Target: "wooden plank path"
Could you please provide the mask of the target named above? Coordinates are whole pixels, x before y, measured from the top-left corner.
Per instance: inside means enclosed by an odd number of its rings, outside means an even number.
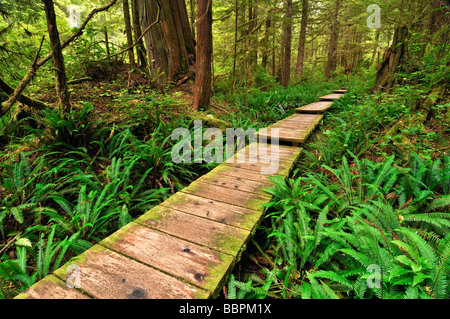
[[[271,187],[270,175],[287,178],[301,151],[299,144],[304,142],[321,120],[325,111],[331,106],[332,102],[318,102],[297,109],[295,114],[280,121],[257,133],[261,139],[236,153],[232,161],[223,163],[185,188],[72,260],[15,298],[58,299],[199,299],[216,297],[220,292],[235,264],[239,261],[247,243],[255,231],[264,213],[264,205],[272,199],[264,189]],[[288,145],[274,146],[263,141],[275,138]],[[340,98],[344,92],[334,91],[332,99]],[[261,174],[265,169],[267,174]]]

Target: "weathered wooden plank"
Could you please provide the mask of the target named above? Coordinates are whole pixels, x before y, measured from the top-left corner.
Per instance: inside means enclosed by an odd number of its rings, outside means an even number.
[[[35,284],[31,287],[22,293],[15,297],[15,299],[91,299],[90,297],[74,288],[69,288],[68,284],[57,277],[53,275],[48,275],[43,279]]]
[[[252,171],[254,175],[255,174],[266,175],[278,175],[285,176],[289,173],[292,166],[294,162],[284,161],[278,161],[272,160],[270,164],[260,162],[256,162],[252,163],[247,161],[243,163],[238,162],[234,163],[226,163],[221,165],[226,165],[244,170]]]
[[[214,173],[209,173],[198,179],[198,181],[224,187],[234,189],[238,189],[247,192],[260,195],[265,195],[266,193],[262,190],[271,186],[273,184],[269,181],[264,181],[266,182],[258,181],[248,180],[241,177],[235,177],[226,175],[222,175]]]
[[[313,130],[305,130],[307,131],[285,128],[273,128],[277,130],[273,132],[271,128],[263,132],[258,132],[258,137],[264,137],[270,140],[277,137],[279,141],[295,143],[304,143],[305,141],[312,131]]]
[[[336,93],[332,94],[326,95],[318,98],[320,99],[319,100],[324,100],[331,101],[329,100],[333,101],[333,100],[341,98],[343,95],[344,94],[339,94]]]
[[[144,264],[154,267],[163,272],[184,280],[200,288],[210,292],[214,297],[217,293],[223,283],[233,264],[236,256],[232,256],[170,235],[148,227],[132,222],[104,240],[100,244],[113,250],[139,261]],[[200,299],[207,297],[205,293],[201,290],[193,290],[186,294],[184,289],[173,287],[174,292],[184,293],[188,296]],[[170,290],[165,292],[166,298],[176,298]]]
[[[244,168],[232,166],[229,164],[221,164],[212,170],[211,172],[218,173],[225,175],[237,177],[241,177],[247,179],[257,181],[266,181],[270,180],[269,176],[281,175],[284,173],[279,170],[277,172],[270,174],[261,174],[252,170],[248,170]],[[239,163],[235,165],[240,165]]]
[[[73,259],[54,273],[57,277],[64,278],[67,276],[67,270],[70,265],[77,265],[81,271],[82,275],[80,282],[82,290],[98,299],[180,299],[206,298],[210,297],[210,293],[200,288],[182,281],[176,278],[123,255],[124,250],[118,249],[121,253],[120,254],[101,245],[96,245],[79,256]],[[138,250],[137,255],[145,255],[149,249],[142,246],[142,238],[136,238],[137,240],[132,243],[126,242]],[[115,242],[119,245],[111,245],[116,248],[120,246],[120,237],[114,234],[105,240],[105,242]],[[128,237],[124,235],[124,240],[129,240],[134,233],[130,232]],[[153,256],[157,259],[164,259],[164,255],[159,256],[155,253]],[[124,230],[119,230],[120,235],[124,234]],[[149,229],[141,225],[140,228]],[[126,246],[125,241],[121,245]]]
[[[251,231],[262,216],[262,212],[250,210],[242,207],[229,204],[189,194],[181,192],[178,192],[159,205],[191,214],[237,227],[249,230]]]
[[[237,256],[250,235],[250,231],[228,225],[208,219],[203,218],[166,207],[162,206],[157,206],[137,219],[136,222],[186,240],[218,250],[233,256]]]
[[[323,117],[323,114],[301,114],[297,113],[289,117],[270,126],[265,130],[261,130],[256,133],[258,138],[264,137],[268,139],[272,139],[274,137],[278,137],[279,141],[286,142],[290,142],[294,144],[304,143],[310,134],[315,128]],[[272,131],[273,128],[276,131]]]
[[[339,89],[341,90],[334,90],[333,93],[342,94],[346,93],[348,91],[344,89]]]
[[[324,116],[321,114],[303,114],[295,113],[289,117],[274,124],[275,126],[279,123],[288,123],[286,122],[293,123],[301,124],[305,123],[318,124]],[[324,102],[328,102],[330,101],[326,101]]]
[[[235,189],[226,188],[211,184],[204,183],[196,181],[183,189],[182,192],[230,204],[253,210],[260,211],[264,210],[262,204],[267,203],[270,199],[270,195],[260,195],[252,194],[242,191]],[[244,163],[239,165],[245,165]]]
[[[232,159],[227,160],[227,163],[254,163],[259,162],[267,164],[274,160],[277,160],[283,162],[288,162],[295,161],[299,153],[298,148],[289,147],[289,146],[271,144],[253,143],[242,149],[237,152]]]
[[[318,102],[313,103],[294,109],[298,113],[322,113],[326,111],[330,108],[333,103],[332,101],[320,101]]]
[[[290,116],[275,123],[274,124],[281,122],[289,121],[294,120],[296,121],[317,122],[317,119],[321,119],[320,115],[314,114],[301,114],[295,113],[291,115]]]

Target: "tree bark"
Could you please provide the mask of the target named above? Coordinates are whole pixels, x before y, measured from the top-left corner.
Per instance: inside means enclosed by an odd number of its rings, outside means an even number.
[[[131,0],[132,17],[133,25],[134,36],[135,42],[137,42],[138,43],[136,47],[137,57],[141,68],[147,68],[146,52],[143,40],[141,39],[140,38],[142,34],[141,24],[140,20],[139,7],[138,0]]]
[[[336,60],[337,58],[336,53],[337,49],[338,27],[338,16],[340,5],[340,0],[336,0],[335,5],[335,7],[333,17],[333,21],[331,31],[329,46],[328,55],[328,59],[325,74],[325,79],[328,81],[334,71],[335,71],[336,67]]]
[[[27,105],[40,110],[44,110],[47,106],[45,103],[38,100],[33,99],[22,94],[20,94],[17,99],[20,102]],[[18,90],[16,87],[16,90],[9,85],[1,78],[0,79],[0,90],[4,92],[9,95],[13,95]],[[5,114],[10,108],[11,106],[6,102],[2,104],[2,106],[1,115]],[[22,89],[21,92],[23,91]]]
[[[58,29],[56,23],[56,16],[54,8],[53,0],[43,0],[46,14],[48,32],[49,34],[51,50],[52,50],[53,64],[55,70],[56,80],[56,90],[58,98],[59,106],[63,113],[70,109],[70,97],[67,84],[67,80],[64,61],[60,39]]]
[[[258,43],[258,39],[257,35],[254,34],[256,30],[255,30],[257,26],[257,3],[258,2],[254,1],[249,4],[248,13],[248,17],[249,21],[248,26],[249,48],[249,67],[253,70],[257,63],[258,53],[257,55],[258,47],[257,49]]]
[[[143,30],[155,20],[159,6],[161,9],[161,19],[160,23],[150,30],[144,37],[147,49],[147,53],[151,71],[153,75],[159,83],[176,82],[190,72],[190,68],[193,64],[195,60],[193,49],[195,46],[192,35],[190,31],[188,18],[184,0],[143,0],[139,2],[139,8]]]
[[[238,15],[239,11],[238,0],[235,0],[234,7],[235,14],[234,33],[234,45],[233,64],[233,69],[232,78],[233,80],[232,85],[233,91],[235,90],[236,82],[236,75],[237,55],[238,35]]]
[[[291,57],[291,53],[292,31],[292,0],[286,0],[286,13],[284,27],[284,67],[282,73],[282,85],[286,87],[289,85],[290,79]]]
[[[132,46],[134,42],[133,39],[131,22],[130,11],[129,1],[127,0],[123,0],[123,8],[125,27],[126,30],[127,44],[128,47]],[[135,66],[136,62],[135,61],[134,49],[133,47],[128,50],[129,61],[132,66]]]
[[[380,29],[377,29],[375,37],[375,41],[374,48],[372,54],[370,65],[372,66],[374,64],[376,55],[377,54],[379,38],[380,36]]]
[[[301,78],[303,73],[304,61],[305,52],[306,34],[307,22],[309,6],[309,1],[307,0],[302,0],[302,11],[300,31],[297,60],[296,75],[297,78]]]
[[[385,53],[384,58],[377,72],[376,77],[374,89],[375,92],[384,91],[389,93],[390,89],[394,84],[394,73],[401,67],[404,57],[407,53],[407,49],[406,40],[408,36],[408,28],[405,26],[398,26],[395,30],[393,38],[392,45],[387,49]]]
[[[212,50],[212,0],[199,0],[197,10],[197,22],[196,26],[197,40],[197,51],[196,72],[196,76],[194,92],[194,109],[205,108],[209,107],[211,94],[211,72]]]
[[[264,49],[263,47],[262,60],[262,66],[265,70],[267,67],[267,63],[269,52],[270,51],[271,51],[269,40],[269,36],[271,27],[271,23],[272,21],[269,12],[269,17],[267,17],[265,24],[265,33],[263,43]]]

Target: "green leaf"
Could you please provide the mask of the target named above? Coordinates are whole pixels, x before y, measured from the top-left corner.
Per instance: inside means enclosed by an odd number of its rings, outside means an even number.
[[[413,281],[412,286],[415,286],[420,283],[424,280],[428,278],[431,278],[431,276],[426,274],[420,273],[413,276]]]
[[[18,223],[19,222],[21,225],[24,221],[23,216],[21,211],[16,207],[12,207],[11,210],[11,212]]]
[[[437,198],[432,201],[428,206],[426,210],[427,212],[439,208],[445,207],[450,205],[450,195],[444,195],[442,196]]]
[[[404,255],[401,255],[394,258],[403,264],[407,265],[407,266],[411,267],[411,266],[413,262],[411,259]]]

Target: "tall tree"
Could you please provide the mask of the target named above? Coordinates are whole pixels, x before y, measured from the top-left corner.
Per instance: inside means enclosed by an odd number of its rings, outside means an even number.
[[[151,71],[160,83],[175,81],[185,76],[190,72],[190,68],[193,64],[195,60],[195,48],[194,39],[190,28],[186,6],[184,0],[143,0],[138,2],[142,28],[145,29],[151,24],[160,16],[160,23],[146,33],[144,37],[147,49],[147,53]]]
[[[328,80],[336,68],[337,52],[338,30],[338,17],[340,6],[340,0],[336,0],[335,5],[332,24],[331,28],[331,32],[329,45],[328,52],[328,59],[325,74],[325,79]]]
[[[147,63],[145,55],[146,52],[144,44],[142,39],[140,39],[141,35],[142,35],[142,31],[140,19],[139,7],[138,0],[131,0],[132,20],[133,24],[134,38],[137,43],[138,43],[136,47],[137,56],[139,63],[139,64],[142,68],[146,68],[147,67]]]
[[[265,22],[265,30],[263,42],[262,62],[262,66],[265,70],[267,68],[267,64],[269,53],[271,49],[270,42],[269,44],[269,39],[270,31],[272,23],[271,17],[269,12]]]
[[[66,73],[64,61],[60,39],[58,30],[56,22],[56,17],[53,0],[43,0],[46,15],[48,32],[50,40],[50,44],[52,53],[53,61],[53,65],[55,70],[56,80],[56,90],[58,98],[59,105],[62,112],[67,111],[70,107],[70,95],[68,90]]]
[[[293,5],[292,0],[286,0],[286,10],[283,35],[284,34],[283,44],[284,48],[284,66],[282,69],[282,86],[288,86],[290,81],[291,57],[291,53],[292,31],[292,21]]]
[[[386,51],[384,55],[384,58],[378,70],[377,71],[374,89],[375,92],[384,91],[389,93],[391,87],[394,85],[395,81],[394,73],[402,67],[403,61],[408,52],[407,40],[409,36],[409,31],[407,26],[398,26],[395,30],[393,37],[392,44]]]
[[[129,47],[133,45],[134,41],[133,40],[132,30],[131,23],[130,10],[129,1],[127,0],[123,0],[123,8],[124,18],[126,33],[127,40],[127,44]],[[135,64],[134,48],[133,47],[128,50],[129,60],[130,64],[134,66]]]
[[[194,109],[209,107],[211,92],[211,73],[212,51],[212,0],[198,0],[196,28],[197,40],[196,73],[194,93]]]
[[[309,1],[307,0],[302,0],[302,12],[301,19],[300,32],[298,48],[297,65],[296,70],[296,74],[295,74],[297,78],[301,78],[303,72],[305,52],[306,34],[307,22],[309,7]]]

